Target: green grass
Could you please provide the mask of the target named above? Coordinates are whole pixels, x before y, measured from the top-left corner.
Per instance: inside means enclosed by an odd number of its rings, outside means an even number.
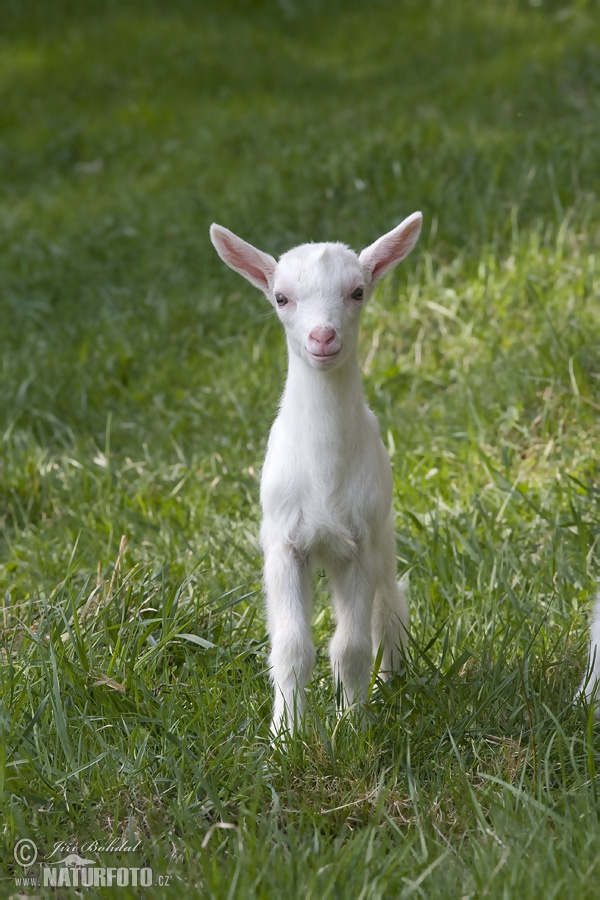
[[[58,841],[76,844],[142,841],[136,853],[96,852],[93,859],[153,867],[155,884],[144,896],[279,897],[597,897],[600,891],[598,724],[573,696],[586,664],[586,618],[599,567],[600,316],[598,258],[600,107],[600,19],[594,2],[390,2],[185,2],[5,1],[0,34],[0,336],[2,392],[0,402],[0,803],[2,896],[16,893],[13,848],[18,838],[34,839],[43,858]],[[303,732],[288,748],[269,745],[270,692],[260,582],[258,483],[262,455],[285,372],[285,348],[277,323],[260,297],[220,263],[207,238],[214,219],[274,254],[304,240],[342,239],[359,250],[416,208],[425,214],[424,236],[403,268],[384,282],[364,314],[361,347],[366,389],[394,463],[399,572],[411,576],[412,641],[405,672],[373,691],[364,732],[337,718],[326,649],[333,621],[321,581],[314,630],[319,653]],[[135,896],[134,890],[106,888],[104,896]]]

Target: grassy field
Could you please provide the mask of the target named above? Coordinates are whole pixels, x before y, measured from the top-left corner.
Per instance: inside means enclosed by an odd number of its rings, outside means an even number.
[[[41,861],[61,841],[100,864],[152,867],[153,888],[107,888],[96,895],[349,898],[596,898],[600,895],[599,726],[573,695],[585,669],[587,614],[600,566],[600,279],[599,274],[600,16],[593,0],[466,0],[462,3],[263,0],[80,3],[4,0],[0,30],[0,597],[0,896],[53,893],[16,887],[15,841],[33,839]],[[285,375],[285,342],[265,300],[221,264],[208,241],[208,224],[219,221],[274,255],[303,240],[342,240],[359,250],[417,208],[425,214],[422,240],[402,268],[384,282],[364,313],[361,346],[366,390],[394,464],[399,573],[410,576],[412,639],[405,672],[372,692],[365,731],[337,719],[326,649],[333,622],[321,579],[314,634],[319,652],[303,734],[287,749],[269,744],[270,691],[260,581],[258,482],[265,442]],[[115,840],[139,847],[134,851],[96,850]]]

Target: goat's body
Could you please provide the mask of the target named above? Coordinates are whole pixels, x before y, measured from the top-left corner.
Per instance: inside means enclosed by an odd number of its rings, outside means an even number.
[[[306,376],[296,382],[292,364],[279,414],[272,427],[262,476],[261,495],[264,517],[263,528],[275,533],[302,553],[316,553],[323,544],[327,556],[335,546],[346,555],[374,529],[382,526],[390,511],[392,484],[390,461],[380,438],[377,420],[364,401],[357,373],[348,373],[345,367],[326,374],[310,372],[311,390],[306,390]],[[330,410],[332,394],[339,402],[328,415],[324,415],[321,408]]]
[[[375,283],[413,248],[422,223],[418,212],[357,256],[343,244],[306,244],[285,253],[278,262],[218,225],[211,228],[212,239],[223,260],[264,292],[276,309],[286,332],[288,348],[288,374],[279,413],[272,427],[261,482],[262,524],[261,528],[268,621],[271,642],[270,667],[275,690],[273,730],[278,731],[283,723],[293,727],[304,706],[304,691],[316,659],[311,630],[311,580],[316,561],[325,568],[331,581],[336,628],[330,647],[332,668],[343,689],[343,702],[350,704],[366,699],[374,653],[381,649],[381,672],[385,675],[397,669],[408,624],[407,602],[401,584],[396,581],[395,539],[391,509],[393,482],[391,464],[380,437],[377,420],[365,403],[358,364],[357,341],[360,312]]]

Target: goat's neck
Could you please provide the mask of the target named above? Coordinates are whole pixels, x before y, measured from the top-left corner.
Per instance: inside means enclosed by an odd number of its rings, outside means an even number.
[[[290,351],[286,384],[281,403],[281,411],[301,439],[306,440],[309,435],[321,435],[329,441],[337,437],[342,441],[348,440],[353,431],[363,428],[366,407],[357,359],[354,355],[336,369],[329,371],[319,371],[309,366],[294,353]]]

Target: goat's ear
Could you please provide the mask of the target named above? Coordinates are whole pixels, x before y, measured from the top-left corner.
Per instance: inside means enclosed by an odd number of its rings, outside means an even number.
[[[422,226],[422,212],[415,212],[409,216],[393,230],[381,237],[361,252],[358,259],[373,285],[409,254],[417,242]]]
[[[229,230],[217,224],[212,224],[210,230],[211,240],[217,252],[221,258],[229,267],[243,276],[255,286],[268,295],[272,287],[273,277],[277,263],[275,259],[268,254],[261,251],[239,237]]]

